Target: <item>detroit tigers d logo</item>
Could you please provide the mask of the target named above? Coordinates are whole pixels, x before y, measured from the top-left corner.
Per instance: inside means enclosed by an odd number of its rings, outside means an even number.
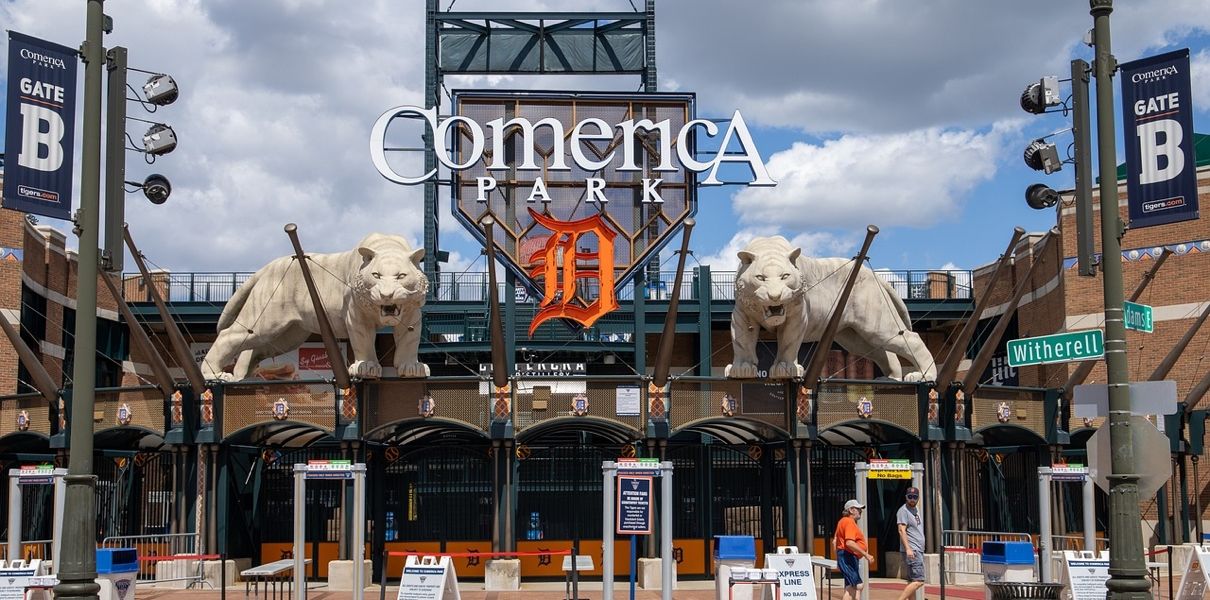
[[[617,233],[609,228],[600,214],[574,221],[562,221],[537,212],[531,208],[528,212],[535,221],[552,232],[543,248],[533,253],[528,259],[534,265],[529,272],[530,277],[543,279],[543,294],[540,307],[528,330],[531,337],[541,323],[554,318],[566,318],[589,327],[602,316],[618,308],[614,285],[614,239]],[[598,282],[596,299],[589,302],[577,287],[587,280],[594,280]],[[580,251],[578,241],[585,236],[596,237],[597,252]]]

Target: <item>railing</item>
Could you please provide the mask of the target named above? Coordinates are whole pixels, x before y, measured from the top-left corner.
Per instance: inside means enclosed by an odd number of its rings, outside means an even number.
[[[187,587],[191,587],[204,581],[203,562],[196,558],[199,548],[199,535],[195,533],[161,534],[104,537],[100,546],[104,548],[135,548],[140,558],[136,584],[155,585],[170,582],[187,582]],[[176,560],[141,560],[148,557],[174,557],[172,556],[193,557]]]
[[[28,561],[33,559],[52,560],[52,548],[53,540],[28,540],[20,542],[21,556],[14,558]],[[0,545],[0,557],[4,560],[11,560],[7,555],[8,544]]]
[[[1100,537],[1095,538],[1095,542],[1096,548],[1091,549],[1085,548],[1084,539],[1082,535],[1052,535],[1052,551],[1081,551],[1090,550],[1099,551],[1108,549],[1108,538]]]
[[[988,541],[1015,541],[1033,543],[1032,537],[1029,533],[944,530],[942,538],[942,552],[945,559],[945,574],[957,574],[982,575],[981,560],[981,553],[982,543]]]
[[[167,301],[225,303],[253,273],[249,272],[158,272],[150,275],[158,290]],[[969,299],[973,297],[971,286],[972,272],[965,270],[876,270],[877,274],[893,288],[899,297],[910,300],[941,299]],[[442,272],[429,278],[437,301],[484,302],[489,288],[487,272]],[[734,299],[735,271],[711,271],[710,276],[711,300],[730,301]],[[675,279],[676,271],[661,271],[656,279],[645,283],[645,298],[652,300],[669,300]],[[145,281],[137,274],[124,274],[123,295],[131,302],[146,302],[150,300]],[[697,296],[697,278],[702,271],[694,269],[685,273],[680,292],[680,300],[694,300]],[[499,298],[511,293],[518,303],[537,303],[535,299],[521,285],[511,289],[506,284],[498,283]],[[580,281],[580,287],[587,295],[595,297],[596,279],[586,278]],[[629,283],[618,292],[619,301],[629,301],[634,299],[634,284]]]

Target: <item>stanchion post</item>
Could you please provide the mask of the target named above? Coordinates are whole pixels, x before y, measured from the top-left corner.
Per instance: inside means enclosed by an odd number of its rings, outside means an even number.
[[[390,554],[388,550],[384,548],[382,559],[382,566],[380,570],[380,596],[379,600],[386,600],[386,591],[388,564]]]
[[[614,499],[614,479],[616,472],[616,463],[612,461],[604,461],[602,467],[603,502],[602,571],[602,600],[613,600],[614,567],[613,563],[614,537]]]

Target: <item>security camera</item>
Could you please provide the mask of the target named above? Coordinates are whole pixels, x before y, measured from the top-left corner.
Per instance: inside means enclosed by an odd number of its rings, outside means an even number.
[[[1032,209],[1039,210],[1049,208],[1057,204],[1060,198],[1059,193],[1044,184],[1036,183],[1028,187],[1025,194],[1027,203]]]
[[[162,204],[167,200],[171,193],[171,184],[167,178],[159,174],[151,174],[145,180],[142,186],[143,191],[146,197],[154,204]]]
[[[149,102],[155,105],[160,106],[171,104],[178,98],[179,90],[175,81],[171,76],[164,74],[156,74],[149,78],[143,88],[145,94]]]
[[[1023,110],[1035,114],[1043,114],[1048,107],[1060,104],[1058,81],[1057,76],[1046,76],[1026,87],[1021,96],[1020,103]]]
[[[155,156],[166,154],[174,150],[177,144],[177,138],[174,131],[170,126],[163,124],[154,124],[146,133],[143,137],[143,141],[146,153]]]

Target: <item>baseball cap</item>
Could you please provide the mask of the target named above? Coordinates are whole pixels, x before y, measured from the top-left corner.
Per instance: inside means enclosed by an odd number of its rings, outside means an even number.
[[[914,487],[911,487],[907,489],[905,496],[919,496],[920,492],[918,488]]]
[[[844,504],[844,510],[846,511],[852,508],[857,508],[864,509],[866,506],[855,499],[851,499]]]

